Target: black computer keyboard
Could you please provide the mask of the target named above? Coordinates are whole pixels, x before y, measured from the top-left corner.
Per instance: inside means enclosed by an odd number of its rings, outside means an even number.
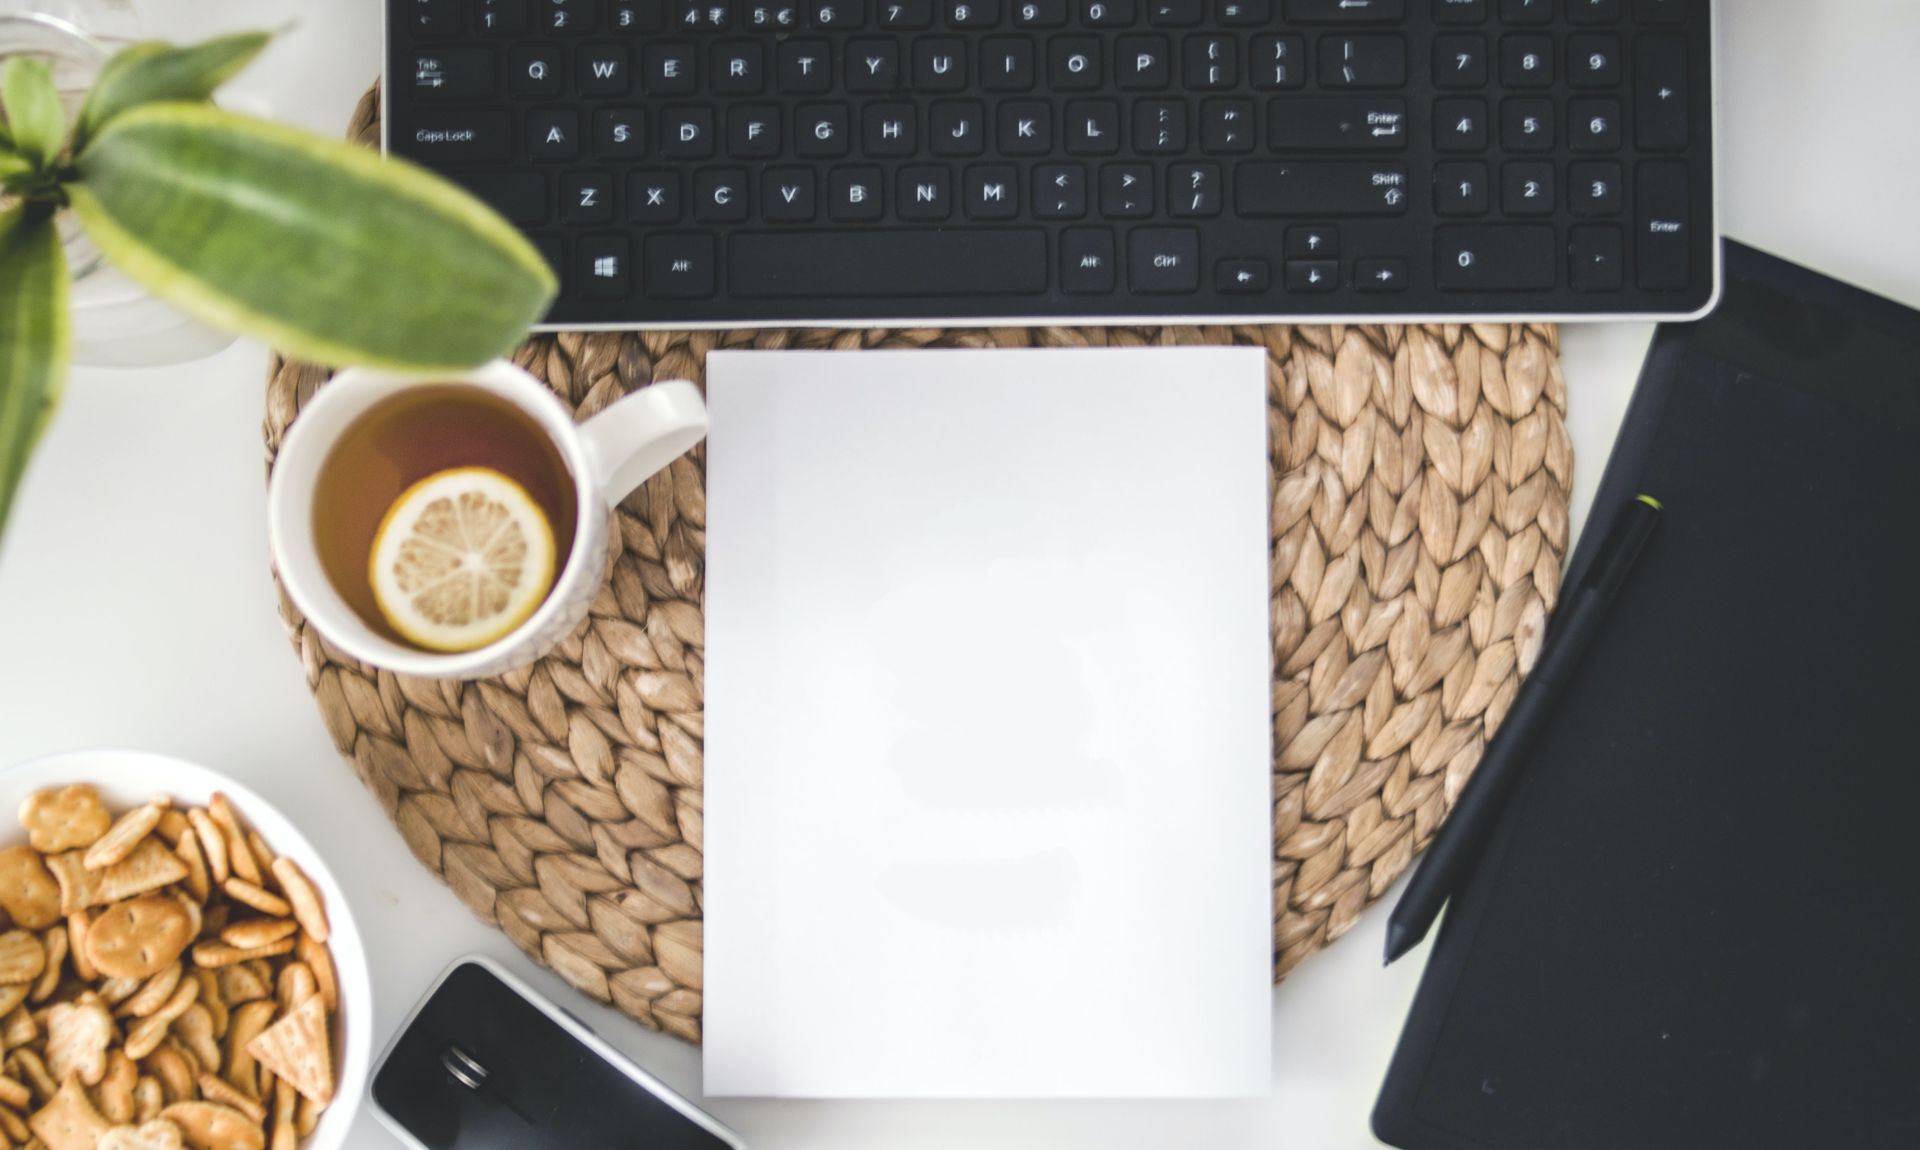
[[[1710,0],[389,0],[387,146],[462,182],[526,230],[559,270],[563,291],[548,320],[557,326],[700,324],[1194,320],[1280,317],[1685,315],[1705,309],[1716,291]]]

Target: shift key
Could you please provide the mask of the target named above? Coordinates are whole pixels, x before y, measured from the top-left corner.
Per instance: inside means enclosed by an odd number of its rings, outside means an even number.
[[[1260,217],[1368,216],[1405,214],[1408,206],[1408,180],[1405,166],[1397,162],[1333,161],[1246,162],[1235,167],[1235,193],[1237,209],[1243,216]]]
[[[418,110],[413,115],[410,130],[394,143],[401,154],[431,163],[502,162],[512,158],[511,112],[503,108],[480,108],[476,109]]]

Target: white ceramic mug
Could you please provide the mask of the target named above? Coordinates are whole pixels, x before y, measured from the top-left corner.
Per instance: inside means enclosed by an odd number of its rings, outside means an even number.
[[[342,372],[314,395],[290,428],[277,457],[268,495],[269,539],[277,571],[292,601],[325,638],[355,659],[402,674],[442,678],[483,678],[532,662],[570,634],[585,617],[602,581],[609,547],[609,512],[622,498],[704,438],[709,420],[698,387],[687,381],[661,382],[630,394],[586,422],[577,424],[571,412],[545,385],[509,361],[499,360],[472,371],[420,377],[357,369]],[[338,592],[320,562],[312,516],[318,477],[338,438],[368,409],[400,390],[425,382],[473,387],[512,403],[549,436],[570,471],[577,498],[577,527],[563,567],[543,604],[518,628],[492,644],[466,653],[431,652],[396,642],[369,625]]]

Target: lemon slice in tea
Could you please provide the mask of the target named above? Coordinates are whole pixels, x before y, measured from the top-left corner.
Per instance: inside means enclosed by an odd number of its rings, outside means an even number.
[[[376,604],[390,625],[405,639],[433,651],[460,652],[481,648],[509,634],[534,612],[554,584],[556,551],[552,529],[542,509],[521,485],[490,468],[469,467],[441,471],[413,485],[395,501],[378,529],[371,552],[369,574]]]

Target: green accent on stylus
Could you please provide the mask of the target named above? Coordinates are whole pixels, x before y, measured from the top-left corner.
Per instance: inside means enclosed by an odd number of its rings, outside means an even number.
[[[1664,511],[1664,506],[1662,502],[1654,497],[1646,494],[1641,494],[1636,497],[1638,501],[1648,506],[1657,511]]]

